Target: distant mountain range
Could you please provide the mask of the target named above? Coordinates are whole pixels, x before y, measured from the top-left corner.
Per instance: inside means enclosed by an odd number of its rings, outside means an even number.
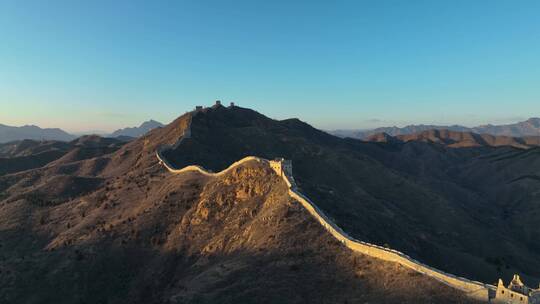
[[[453,131],[445,129],[432,129],[417,133],[392,136],[386,133],[378,133],[370,136],[365,140],[371,142],[398,143],[415,142],[434,143],[453,148],[478,147],[492,147],[509,146],[522,149],[528,149],[540,146],[540,136],[531,136],[515,137],[500,135],[499,136],[488,134],[480,134],[469,132]]]
[[[0,143],[4,143],[23,140],[62,141],[70,141],[80,136],[71,134],[58,128],[42,128],[32,125],[28,125],[20,127],[10,126],[0,124]],[[103,136],[117,138],[123,141],[127,141],[141,136],[154,128],[164,126],[161,123],[154,120],[151,120],[144,122],[138,127],[125,128],[117,130],[110,134],[105,135]]]
[[[53,140],[68,141],[72,140],[77,137],[57,128],[42,128],[32,125],[28,125],[20,127],[16,127],[0,124],[0,143],[26,139],[39,140]]]
[[[155,128],[164,126],[163,125],[163,124],[157,121],[153,120],[143,122],[139,127],[130,127],[117,130],[110,134],[109,137],[118,137],[122,136],[124,137],[126,136],[136,138],[141,136],[145,134],[149,131]]]
[[[414,134],[430,130],[440,130],[444,129],[452,131],[465,132],[470,132],[480,134],[489,134],[499,136],[521,137],[526,136],[540,136],[540,118],[531,118],[525,121],[512,124],[496,125],[489,124],[470,128],[468,127],[457,125],[446,126],[436,125],[409,125],[401,128],[396,126],[390,127],[383,127],[370,130],[340,130],[330,131],[331,134],[341,137],[347,137],[361,139],[366,139],[375,134],[385,133],[392,136]]]

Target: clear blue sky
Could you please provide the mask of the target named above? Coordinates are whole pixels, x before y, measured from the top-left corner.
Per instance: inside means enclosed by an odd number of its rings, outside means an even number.
[[[139,123],[151,117],[166,123],[197,104],[210,104],[216,99],[235,101],[242,106],[253,108],[273,118],[298,117],[320,128],[360,128],[409,123],[458,123],[467,125],[508,122],[540,115],[540,1],[453,1],[432,0],[420,1],[338,1],[108,1],[60,1],[0,0],[0,123],[13,125],[32,124],[75,131],[98,129],[107,130]]]

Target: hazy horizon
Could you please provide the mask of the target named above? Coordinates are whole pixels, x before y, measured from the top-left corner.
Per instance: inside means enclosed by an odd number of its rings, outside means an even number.
[[[476,127],[489,124],[496,125],[502,125],[516,123],[525,121],[531,118],[535,118],[538,116],[533,116],[529,117],[516,117],[505,120],[498,120],[475,125],[471,124],[468,125],[449,122],[448,123],[426,122],[418,121],[420,122],[411,122],[385,123],[385,121],[379,120],[369,122],[372,123],[371,127],[357,128],[343,128],[325,129],[312,124],[313,126],[325,131],[332,131],[363,130],[369,130],[384,127],[400,127],[400,128],[412,125],[430,125],[449,126],[458,125],[468,127]],[[36,126],[42,128],[58,128],[71,134],[76,135],[87,135],[91,134],[104,135],[109,134],[119,129],[138,127],[144,122],[151,120],[154,120],[166,125],[172,122],[176,117],[169,121],[162,121],[152,118],[145,119],[132,125],[119,126],[119,127],[111,129],[89,129],[73,130],[52,125],[48,126],[38,125],[34,123],[30,123],[17,125],[12,125],[0,122],[0,125],[6,125],[14,127],[31,126]],[[293,118],[298,118],[304,120],[300,117],[286,117],[282,119]],[[308,120],[306,122],[311,124]],[[260,113],[264,115],[266,113]],[[269,117],[275,119],[274,117]]]
[[[460,125],[505,124],[540,115],[540,40],[538,36],[540,2],[534,1],[436,1],[340,1],[336,2],[310,1],[237,1],[233,3],[214,1],[201,2],[85,1],[7,1],[0,3],[0,110],[0,123],[17,126],[28,124],[61,128],[69,132],[100,130],[107,132],[120,128],[137,126],[148,118],[167,123],[197,105],[209,105],[218,99],[254,109],[272,118],[281,119],[297,117],[321,129],[367,129],[385,126],[416,124]]]

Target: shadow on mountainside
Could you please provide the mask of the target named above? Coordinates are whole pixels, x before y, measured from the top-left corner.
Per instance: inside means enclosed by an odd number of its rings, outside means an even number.
[[[208,178],[197,173],[171,174],[159,166],[139,168],[147,174],[138,174],[138,170],[108,180],[102,188],[54,206],[36,206],[23,199],[3,200],[0,211],[0,302],[5,303],[292,303],[363,303],[367,302],[390,303],[473,303],[460,293],[434,280],[397,265],[351,252],[331,236],[296,202],[287,195],[285,183],[269,168],[256,162],[249,162],[217,178]]]
[[[209,178],[194,173],[170,174],[156,159],[156,150],[164,145],[175,145],[192,120],[192,137],[166,155],[178,167],[195,164],[217,171],[250,154],[266,158],[285,157],[293,160],[293,171],[302,191],[354,237],[400,250],[428,264],[452,273],[490,283],[515,271],[528,274],[530,282],[536,284],[538,263],[537,182],[533,177],[540,167],[538,153],[503,147],[450,149],[429,143],[380,144],[340,139],[319,131],[296,119],[274,121],[248,109],[215,107],[194,115],[187,113],[163,128],[158,128],[110,153],[83,160],[64,159],[41,168],[0,176],[0,269],[5,276],[1,276],[0,303],[36,303],[42,298],[52,303],[134,303],[217,302],[221,298],[247,303],[256,299],[268,302],[294,302],[461,303],[461,294],[428,278],[392,264],[354,254],[340,245],[294,201],[286,193],[286,185],[268,168],[257,168],[255,163],[218,178]],[[60,200],[49,200],[46,195],[60,196]],[[71,187],[73,180],[86,187]],[[47,198],[43,204],[33,198]],[[303,297],[288,296],[296,292]],[[333,283],[346,281],[348,285]]]
[[[315,129],[296,119],[274,121],[250,109],[216,107],[195,113],[192,118],[191,137],[185,140],[174,150],[165,151],[164,156],[177,168],[196,164],[217,172],[243,157],[253,155],[269,159],[282,156],[293,161],[293,172],[301,191],[309,197],[343,229],[358,239],[400,250],[428,264],[448,272],[493,284],[499,277],[508,278],[515,272],[523,273],[528,280],[536,283],[540,277],[540,244],[538,240],[540,229],[535,223],[540,209],[535,202],[539,198],[537,193],[538,181],[533,178],[540,169],[539,149],[522,150],[510,147],[479,147],[449,148],[437,144],[420,142],[398,143],[370,143],[349,139],[340,139]]]

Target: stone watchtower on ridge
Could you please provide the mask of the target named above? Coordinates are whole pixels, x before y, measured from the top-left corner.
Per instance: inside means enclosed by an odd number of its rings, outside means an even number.
[[[287,176],[292,177],[292,162],[291,160],[287,160],[283,158],[275,158],[274,160],[270,160],[270,165],[273,170],[280,176],[286,175]]]
[[[490,302],[505,304],[509,303],[514,304],[520,303],[521,304],[540,304],[540,289],[533,289],[526,286],[521,280],[520,275],[514,275],[512,280],[506,288],[503,283],[502,279],[499,279],[496,292],[495,298]]]
[[[291,160],[287,160],[283,158],[275,158],[274,160],[270,160],[269,163],[271,168],[275,171],[277,175],[285,179],[289,187],[293,188],[293,189],[297,188],[297,186],[292,173],[292,162]]]
[[[222,106],[222,104],[221,100],[216,100],[214,105],[211,107],[214,108]],[[203,106],[197,105],[195,108],[195,112],[199,112],[203,110],[204,108]],[[230,108],[234,108],[236,106],[234,102],[230,102]]]

